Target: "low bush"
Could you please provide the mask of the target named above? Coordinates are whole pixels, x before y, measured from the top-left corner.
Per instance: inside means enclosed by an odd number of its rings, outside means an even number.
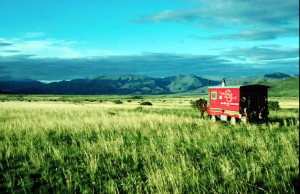
[[[143,99],[143,97],[141,96],[133,96],[132,99]]]
[[[277,101],[269,101],[268,104],[268,109],[271,110],[278,111],[280,109],[279,102]]]
[[[141,102],[140,105],[152,106],[152,103],[147,101],[143,102]]]
[[[117,104],[121,104],[124,103],[120,100],[115,100],[114,103]]]

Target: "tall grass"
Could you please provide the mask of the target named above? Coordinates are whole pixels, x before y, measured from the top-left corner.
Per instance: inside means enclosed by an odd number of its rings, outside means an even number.
[[[0,190],[10,193],[29,193],[33,192],[44,193],[54,192],[109,193],[245,193],[253,192],[284,193],[296,193],[296,188],[299,183],[299,147],[298,110],[283,110],[270,113],[271,123],[257,125],[253,124],[232,126],[226,123],[212,123],[207,120],[200,120],[197,110],[191,108],[188,101],[179,108],[176,102],[170,102],[168,106],[160,106],[140,107],[137,103],[133,105],[126,104],[118,105],[112,104],[110,106],[91,103],[76,104],[67,102],[1,102],[0,106]]]

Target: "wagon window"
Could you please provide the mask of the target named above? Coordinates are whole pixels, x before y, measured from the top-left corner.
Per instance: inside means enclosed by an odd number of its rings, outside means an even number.
[[[211,98],[212,100],[216,100],[217,98],[217,92],[215,91],[214,90],[211,94]]]
[[[246,97],[242,97],[241,100],[241,102],[246,102]]]

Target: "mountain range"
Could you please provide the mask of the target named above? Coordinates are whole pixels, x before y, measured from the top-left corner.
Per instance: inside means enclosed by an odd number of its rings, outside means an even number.
[[[149,95],[156,94],[204,94],[208,91],[206,87],[220,85],[222,80],[214,80],[194,75],[178,75],[160,78],[156,78],[136,75],[102,75],[100,76],[93,76],[83,79],[76,79],[68,81],[61,81],[49,83],[44,83],[34,80],[22,80],[0,79],[0,93],[5,94],[5,93],[22,94],[71,94],[94,95],[113,94],[117,95],[120,94],[141,95],[145,94]],[[293,77],[289,75],[281,73],[275,73],[259,76],[226,78],[227,85],[239,85],[271,83],[285,80],[293,78]],[[295,77],[294,79],[298,80],[298,86],[299,84],[299,79]]]

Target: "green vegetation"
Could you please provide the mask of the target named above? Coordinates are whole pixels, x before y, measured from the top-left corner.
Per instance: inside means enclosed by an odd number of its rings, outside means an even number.
[[[277,101],[269,101],[268,104],[268,109],[271,110],[278,111],[280,109],[279,102]]]
[[[269,96],[274,97],[299,97],[299,78],[295,78],[291,77],[281,81],[275,82],[273,82],[263,83],[271,87],[269,91]]]
[[[138,98],[130,96],[0,96],[0,190],[9,193],[64,193],[172,193],[258,193],[262,192],[273,193],[296,193],[299,182],[299,108],[281,109],[277,111],[270,111],[270,124],[241,124],[233,126],[222,122],[212,123],[207,120],[200,120],[198,110],[191,107],[190,102],[200,97],[183,97],[144,96]],[[152,106],[140,106],[141,100],[154,102]],[[123,104],[115,104],[114,100],[121,100]]]
[[[145,102],[141,102],[140,105],[152,106],[152,103],[147,101]]]
[[[121,104],[124,103],[120,100],[114,100],[114,103],[117,104]]]

